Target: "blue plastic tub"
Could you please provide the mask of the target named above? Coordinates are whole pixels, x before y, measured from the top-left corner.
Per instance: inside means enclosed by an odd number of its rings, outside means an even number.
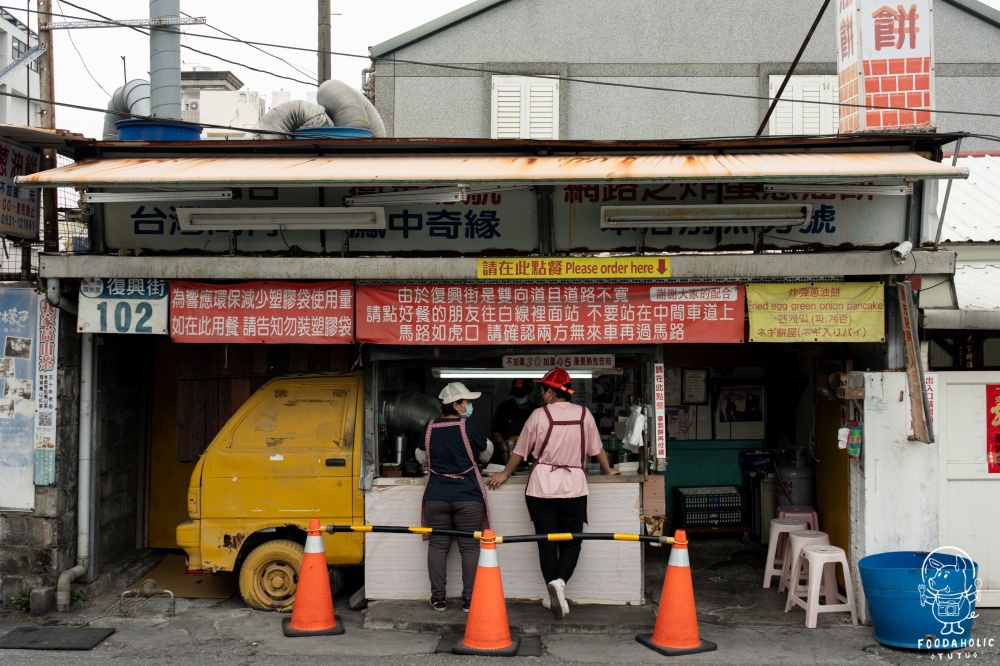
[[[951,650],[975,645],[972,629],[977,586],[978,565],[970,559],[954,554],[958,549],[944,548],[931,553],[908,551],[890,552],[868,556],[859,561],[858,566],[868,607],[874,627],[874,638],[880,643],[895,647],[928,650]]]
[[[372,131],[369,129],[344,126],[319,126],[321,127],[302,128],[295,131],[294,134],[297,139],[347,139],[372,138]]]
[[[202,128],[198,125],[179,121],[172,121],[137,119],[127,119],[116,122],[119,141],[193,141],[200,140]]]

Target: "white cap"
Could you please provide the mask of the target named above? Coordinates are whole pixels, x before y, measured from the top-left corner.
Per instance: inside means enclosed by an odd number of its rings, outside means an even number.
[[[439,398],[443,404],[448,404],[462,400],[473,400],[481,397],[481,392],[470,392],[462,382],[454,382],[446,385],[439,394]]]

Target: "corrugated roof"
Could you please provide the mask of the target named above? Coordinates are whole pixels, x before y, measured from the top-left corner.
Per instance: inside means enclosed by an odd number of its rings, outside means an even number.
[[[843,153],[707,154],[629,154],[570,156],[490,156],[476,155],[354,156],[119,158],[81,160],[69,166],[17,178],[18,185],[29,187],[85,187],[314,186],[361,183],[395,185],[478,183],[512,183],[551,184],[598,182],[718,182],[795,180],[801,182],[850,182],[906,178],[964,178],[966,170],[926,159],[915,153]]]
[[[1000,241],[1000,152],[995,156],[960,157],[956,164],[969,170],[969,178],[952,183],[941,236],[941,243],[984,243]],[[938,193],[938,213],[940,214],[944,199],[944,185]],[[943,162],[951,165],[950,157]]]
[[[982,264],[980,265],[967,265],[957,267],[954,279],[959,309],[991,310],[1000,311],[1000,264]]]

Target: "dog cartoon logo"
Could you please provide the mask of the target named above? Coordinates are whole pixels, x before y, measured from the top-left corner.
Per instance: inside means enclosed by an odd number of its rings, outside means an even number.
[[[933,551],[926,556],[921,568],[921,578],[924,583],[918,586],[921,606],[930,606],[934,618],[942,624],[941,635],[960,635],[965,633],[965,629],[960,624],[966,620],[977,617],[974,611],[974,604],[979,598],[980,579],[976,578],[976,570],[972,559],[961,549],[949,547],[942,547]]]

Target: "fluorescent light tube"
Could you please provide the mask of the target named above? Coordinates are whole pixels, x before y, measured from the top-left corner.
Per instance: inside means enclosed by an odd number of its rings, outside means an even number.
[[[232,190],[225,190],[183,191],[145,192],[141,191],[123,192],[98,192],[80,191],[80,204],[88,203],[93,204],[100,203],[129,202],[176,201],[217,200],[233,200]]]
[[[811,218],[813,208],[812,204],[761,204],[748,206],[738,205],[647,206],[602,206],[601,211],[601,228],[691,227],[722,227],[799,226]]]
[[[426,188],[367,194],[345,197],[344,202],[346,206],[382,205],[414,203],[436,203],[467,202],[470,187],[466,185],[459,185],[454,187]]]
[[[761,186],[763,192],[784,193],[821,193],[863,195],[883,195],[894,196],[911,195],[913,191],[912,186],[908,184],[900,185],[847,185],[797,184],[793,185],[773,184],[766,184]]]
[[[384,209],[380,207],[354,208],[324,207],[303,208],[178,208],[176,212],[180,229],[188,230],[223,230],[272,229],[290,230],[305,229],[386,229]]]

